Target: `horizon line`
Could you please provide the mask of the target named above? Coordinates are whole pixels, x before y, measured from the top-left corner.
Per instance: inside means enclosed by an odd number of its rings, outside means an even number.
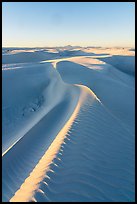
[[[70,47],[68,46],[73,47],[90,48],[134,48],[135,50],[135,46],[87,46],[73,45],[67,45],[61,46],[62,45],[58,46],[33,46],[35,47],[27,46],[2,46],[2,48],[55,48],[66,47]]]

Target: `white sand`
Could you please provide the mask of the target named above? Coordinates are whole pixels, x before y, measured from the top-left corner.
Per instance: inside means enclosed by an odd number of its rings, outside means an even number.
[[[134,134],[135,122],[134,118],[135,108],[135,99],[134,74],[135,70],[134,57],[134,52],[129,49],[115,48],[110,49],[92,48],[77,48],[70,47],[66,48],[20,49],[8,50],[10,51],[3,50],[2,91],[2,150],[3,154],[2,161],[2,201],[25,201],[23,202],[31,201],[39,202],[48,201],[89,201],[94,202],[99,201],[103,202],[114,201],[130,202],[135,200],[134,149]]]

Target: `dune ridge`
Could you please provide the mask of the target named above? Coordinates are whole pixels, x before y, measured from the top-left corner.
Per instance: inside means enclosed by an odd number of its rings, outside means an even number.
[[[76,118],[80,108],[86,97],[87,93],[91,92],[86,87],[82,87],[80,97],[76,106],[76,107],[71,116],[67,122],[55,138],[54,140],[49,147],[46,152],[42,157],[36,166],[30,174],[30,175],[21,186],[20,188],[11,199],[10,201],[13,202],[19,201],[20,202],[27,202],[31,200],[33,200],[33,196],[34,192],[38,189],[39,183],[44,179],[46,172],[50,171],[49,170],[49,167],[53,160],[56,156],[59,151],[60,148],[63,143],[69,130],[75,119]],[[92,93],[93,96],[95,97],[96,96]]]
[[[67,48],[41,49],[10,49],[7,53],[5,49],[3,53],[2,82],[3,86],[2,105],[3,118],[2,137],[2,145],[3,151],[2,164],[2,200],[10,202],[61,202],[66,201],[105,202],[130,202],[135,200],[134,143],[135,136],[134,129],[135,125],[134,116],[135,111],[134,106],[134,62],[133,51],[128,49],[112,49],[90,48],[75,48],[71,47],[68,51]],[[126,59],[126,64],[123,63],[123,59]]]
[[[42,201],[55,201],[53,202],[66,201],[115,201],[118,199],[121,201],[126,200],[130,201],[134,198],[133,194],[134,190],[133,180],[134,176],[131,172],[131,170],[134,165],[133,160],[130,161],[128,169],[124,169],[126,162],[126,156],[131,158],[133,145],[132,140],[132,135],[128,138],[129,132],[123,128],[115,118],[113,118],[96,97],[88,91],[84,87],[84,96],[87,91],[87,98],[80,99],[76,108],[68,122],[57,136],[47,151],[33,171],[10,201],[33,201],[37,202]],[[132,180],[130,183],[126,174],[132,175]],[[115,123],[114,127],[109,130],[109,125]],[[115,141],[113,137],[113,143],[110,141],[115,133]],[[92,146],[87,149],[87,144],[91,144]],[[105,135],[102,139],[102,131],[104,135],[104,131],[106,131]],[[83,137],[79,137],[81,131],[83,133]],[[125,146],[120,142],[125,139],[124,145]],[[35,180],[39,184],[35,187]],[[126,183],[128,183],[128,188],[125,188]],[[115,189],[120,186],[120,191]],[[109,122],[105,123],[106,117]],[[105,120],[102,120],[102,115],[104,116]],[[103,142],[107,139],[107,144]],[[105,180],[101,178],[101,176],[105,177]],[[111,169],[109,166],[111,162]],[[30,186],[29,191],[28,190],[29,184]],[[96,120],[94,119],[96,114]],[[130,148],[128,146],[130,142]],[[49,156],[51,151],[51,157]],[[107,156],[107,162],[105,159]],[[91,162],[89,166],[89,161]],[[101,127],[101,130],[98,128]],[[98,158],[96,162],[96,158]]]

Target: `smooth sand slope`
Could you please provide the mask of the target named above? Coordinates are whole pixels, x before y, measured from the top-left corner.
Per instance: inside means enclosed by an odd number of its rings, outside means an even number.
[[[3,201],[17,202],[21,201],[25,202],[76,201],[107,201],[113,202],[124,201],[129,202],[135,200],[134,171],[134,125],[134,61],[133,50],[129,57],[130,49],[122,55],[113,54],[107,49],[99,53],[93,49],[85,48],[64,50],[60,48],[51,50],[41,49],[33,49],[24,51],[23,49],[3,51],[2,92],[2,111],[3,115],[2,120],[2,148],[3,152],[2,163],[2,197]]]

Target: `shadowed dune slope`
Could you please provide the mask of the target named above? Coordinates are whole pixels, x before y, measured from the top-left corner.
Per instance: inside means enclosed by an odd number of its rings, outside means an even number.
[[[134,93],[134,86],[131,82],[131,86],[127,85],[132,81],[131,77],[117,70],[113,67],[102,64],[97,65],[97,67],[99,66],[101,70],[92,69],[77,63],[72,62],[68,61],[63,61],[57,63],[56,67],[60,74],[62,78],[66,83],[75,84],[80,84],[85,85],[94,91],[94,92],[104,105],[108,108],[110,112],[124,123],[129,127],[131,131],[134,131],[134,114],[135,110],[134,107],[135,101],[134,103],[135,98]]]
[[[125,73],[129,74],[133,76],[135,76],[135,56],[123,56],[118,55],[114,56],[111,56],[104,58],[102,56],[101,60],[109,64],[114,66],[121,71]]]
[[[74,48],[70,45],[67,51],[65,48],[41,49],[15,49],[4,50],[3,54],[2,85],[2,202],[9,202],[100,202],[135,202],[135,151],[134,147],[135,137],[135,105],[135,80],[134,75],[135,69],[133,56],[112,56],[112,52],[119,52],[107,48],[111,56],[105,56],[105,49],[100,53],[101,48],[95,53],[92,52],[96,50],[92,48]]]

